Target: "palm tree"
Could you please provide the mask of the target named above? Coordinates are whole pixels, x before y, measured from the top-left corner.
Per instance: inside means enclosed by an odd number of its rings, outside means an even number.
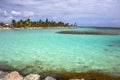
[[[22,19],[18,22],[20,22],[20,27],[24,27],[24,24]]]
[[[26,26],[27,26],[31,25],[28,23],[30,23],[30,19],[28,18],[26,21]]]
[[[74,26],[75,27],[77,27],[77,23],[75,21]]]
[[[2,22],[1,21],[0,26],[3,26],[6,25]]]
[[[15,27],[16,25],[16,20],[13,19],[12,22],[12,27]]]

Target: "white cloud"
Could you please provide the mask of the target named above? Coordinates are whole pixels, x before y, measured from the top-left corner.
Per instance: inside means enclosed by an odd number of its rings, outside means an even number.
[[[35,14],[31,11],[24,11],[23,14],[24,17],[33,17],[34,15]]]
[[[4,10],[0,9],[0,17],[7,17],[7,15],[8,15],[6,10]]]
[[[13,17],[19,17],[23,14],[21,12],[12,10],[11,13]]]
[[[13,19],[18,19],[16,20],[23,19],[30,18],[34,16],[34,12],[30,11],[25,11],[21,12],[23,11],[20,11],[16,10],[18,11],[14,10],[10,11],[10,12],[9,14],[6,10],[0,9],[0,18],[2,21],[9,22]]]
[[[51,18],[53,19],[57,19],[57,17],[55,16],[53,17]]]
[[[13,17],[11,16],[9,16],[8,19],[13,19]]]
[[[35,14],[31,11],[23,11],[23,12],[12,10],[11,13],[12,16],[15,17],[33,17],[34,15]]]
[[[58,17],[71,16],[71,15],[75,17],[78,16],[78,17],[80,16],[84,16],[88,17],[88,16],[92,17],[96,16],[97,17],[112,17],[110,18],[118,17],[120,13],[120,9],[119,11],[120,5],[120,1],[116,0],[11,0],[13,1],[4,0],[5,2],[10,4],[21,5],[20,7],[17,7],[17,9],[22,11],[22,12],[24,12],[24,13],[24,16],[27,16],[25,13],[27,13],[28,15],[29,16],[33,16],[34,15],[33,13],[34,11],[37,15],[42,16],[49,16],[53,17],[56,16]],[[29,12],[25,12],[24,11],[27,11],[25,10],[31,11],[33,12],[28,13]],[[11,8],[16,10],[16,7],[13,7]]]
[[[89,18],[94,18],[99,19],[106,18],[107,20],[116,18],[114,19],[120,20],[120,15],[119,17],[120,11],[120,0],[11,0],[13,1],[9,0],[0,0],[0,3],[9,4],[9,5],[5,6],[7,5],[3,5],[1,6],[7,9],[5,10],[10,10],[8,11],[14,10],[13,14],[22,18],[23,17],[32,17],[38,15],[36,16],[41,16],[46,18],[46,17],[50,18],[49,17],[55,20],[63,19],[66,20],[70,20],[75,19],[73,20],[80,18],[80,19],[83,18],[87,18],[89,21]],[[90,21],[91,23],[93,22],[91,21]],[[105,22],[107,21],[102,21]],[[115,20],[114,22],[116,22]]]

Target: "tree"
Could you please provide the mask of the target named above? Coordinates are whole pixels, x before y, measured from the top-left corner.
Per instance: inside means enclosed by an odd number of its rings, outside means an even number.
[[[16,25],[16,20],[13,19],[12,22],[12,27],[15,27]]]
[[[48,19],[47,17],[45,22],[48,23]]]
[[[65,27],[68,27],[69,25],[69,23],[67,23],[66,22]]]
[[[60,21],[60,23],[59,21],[57,26],[59,26],[63,27],[64,25],[64,23]]]
[[[38,25],[39,27],[43,25],[42,24],[43,21],[41,19],[38,21]]]
[[[6,25],[2,22],[1,21],[0,26],[3,26]]]
[[[30,19],[28,18],[26,21],[26,26],[27,26],[31,25],[28,23],[30,23]]]
[[[77,27],[77,23],[75,21],[74,26],[75,27]]]
[[[20,27],[21,27],[25,26],[22,19],[18,22],[20,22]]]
[[[47,27],[48,25],[48,21],[49,23],[48,18],[46,18],[45,25],[43,26]]]

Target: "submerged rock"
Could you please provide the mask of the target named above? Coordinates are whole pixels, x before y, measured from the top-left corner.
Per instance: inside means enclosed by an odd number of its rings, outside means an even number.
[[[54,78],[49,76],[44,79],[46,80],[57,80]]]
[[[89,76],[89,78],[87,79],[91,80],[95,80],[97,79],[93,76]]]
[[[0,80],[5,77],[8,73],[9,72],[6,72],[0,71]]]
[[[36,74],[31,74],[27,75],[24,79],[25,80],[40,80],[40,75]]]
[[[3,79],[4,80],[23,80],[23,77],[16,71],[14,71],[6,75]]]
[[[68,79],[71,80],[86,80],[82,78],[80,79]]]

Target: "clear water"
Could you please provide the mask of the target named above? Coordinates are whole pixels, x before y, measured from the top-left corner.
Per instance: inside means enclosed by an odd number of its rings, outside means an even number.
[[[57,72],[64,71],[81,72],[93,70],[94,71],[99,71],[112,74],[116,74],[120,75],[120,35],[82,35],[62,34],[57,34],[56,32],[60,31],[69,30],[97,30],[99,29],[87,28],[79,28],[77,29],[40,29],[26,30],[28,29],[20,30],[0,30],[0,69],[15,69],[20,70],[25,73],[26,72],[35,72],[37,73],[45,71],[59,71]]]

